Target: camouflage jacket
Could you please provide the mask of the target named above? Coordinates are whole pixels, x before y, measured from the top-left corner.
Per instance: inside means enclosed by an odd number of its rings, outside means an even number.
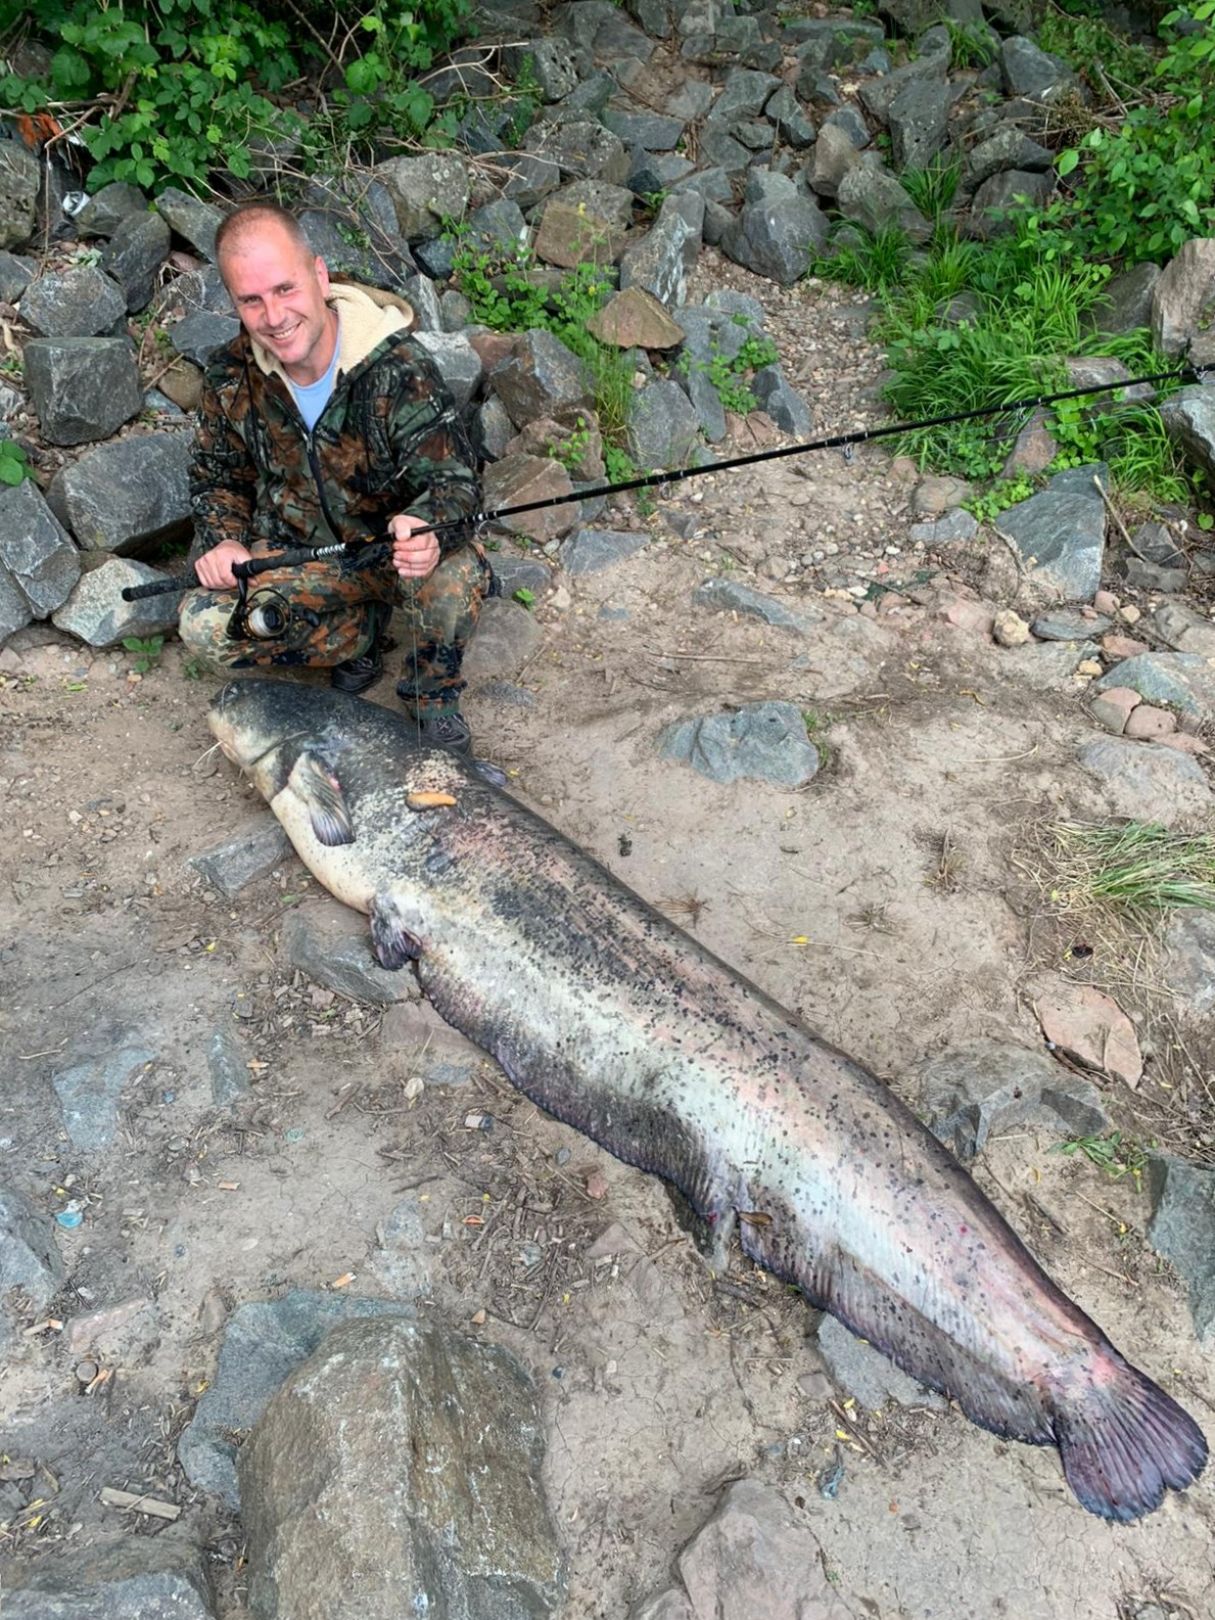
[[[338,371],[332,396],[309,434],[277,361],[244,333],[214,357],[206,372],[190,477],[196,554],[230,538],[248,546],[259,540],[275,546],[316,546],[339,540],[384,538],[388,517],[406,512],[439,522],[475,514],[482,500],[472,451],[448,391],[430,357],[409,335],[409,318],[397,307],[385,307],[364,288],[334,283],[330,293],[341,319]],[[450,553],[468,538],[466,528],[439,534],[442,553]]]

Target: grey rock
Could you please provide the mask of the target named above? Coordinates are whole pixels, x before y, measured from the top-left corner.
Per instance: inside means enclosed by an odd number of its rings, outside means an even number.
[[[1184,388],[1163,402],[1159,408],[1162,421],[1169,437],[1197,467],[1203,471],[1209,480],[1215,480],[1215,388],[1193,386]]]
[[[816,127],[806,115],[794,92],[783,84],[770,98],[765,107],[765,114],[775,125],[781,141],[794,150],[803,150],[813,145],[817,135]]]
[[[418,347],[424,350],[434,362],[455,403],[457,410],[463,410],[470,402],[479,389],[483,374],[483,366],[480,358],[466,334],[443,332],[418,332],[414,339]]]
[[[778,600],[733,580],[719,578],[705,581],[695,589],[692,600],[696,606],[733,612],[760,619],[766,624],[795,631],[800,634],[807,633],[813,619],[819,616],[815,613],[795,613]]]
[[[434,281],[427,275],[419,273],[408,277],[404,285],[404,295],[415,312],[416,320],[415,332],[441,332],[445,329],[440,298]]]
[[[829,128],[838,130],[845,134],[853,146],[859,151],[870,145],[871,137],[868,127],[860,112],[850,103],[836,109],[827,116],[823,123],[823,129]]]
[[[5,140],[0,143],[0,248],[10,248],[28,242],[34,232],[37,201],[40,183],[40,168],[37,160],[20,141]]]
[[[7,251],[0,251],[0,302],[16,303],[37,273],[37,261],[26,261]]]
[[[363,917],[327,899],[300,906],[287,915],[281,934],[282,951],[289,965],[321,986],[358,1002],[383,1007],[419,996],[415,975],[409,970],[390,971],[380,966],[373,957],[367,925]]]
[[[782,285],[792,285],[807,272],[813,252],[827,243],[829,229],[826,217],[809,196],[796,195],[783,202],[747,204],[742,210],[734,226],[726,234],[721,244],[722,250],[729,258],[758,274],[767,276]]]
[[[512,600],[518,590],[525,590],[538,597],[547,591],[552,585],[552,570],[548,563],[535,556],[522,556],[500,552],[493,555],[491,560],[494,576],[498,582],[500,594],[503,599]]]
[[[265,877],[293,853],[291,842],[279,822],[271,815],[265,814],[248,823],[231,838],[203,853],[189,858],[188,865],[228,898],[233,898],[251,883]]]
[[[666,198],[652,227],[642,240],[624,251],[620,265],[620,288],[641,287],[665,304],[682,303],[686,290],[687,277],[695,267],[701,245],[705,203],[703,198],[693,191]]]
[[[465,329],[474,323],[473,307],[470,301],[462,294],[453,289],[447,289],[439,300],[441,327],[442,332],[454,334],[463,333]]]
[[[1104,634],[1112,628],[1113,621],[1101,615],[1088,617],[1076,612],[1058,611],[1036,617],[1030,625],[1032,634],[1040,640],[1061,642],[1084,641]]]
[[[676,383],[664,380],[649,383],[645,388],[633,394],[629,403],[627,427],[629,452],[638,467],[644,469],[672,469],[691,464],[699,439],[699,419],[685,392]]]
[[[1166,746],[1115,737],[1103,737],[1088,742],[1078,751],[1078,764],[1100,783],[1112,813],[1135,820],[1155,822],[1168,827],[1183,825],[1199,826],[1215,807],[1215,799],[1201,765],[1193,757]],[[1111,673],[1120,685],[1133,685],[1122,677],[1128,664],[1138,659],[1121,661]],[[1103,679],[1114,685],[1110,675]]]
[[[538,650],[543,640],[543,628],[521,604],[508,600],[490,599],[484,605],[473,637],[465,657],[463,672],[471,683],[499,678],[514,679]]]
[[[494,368],[490,376],[490,386],[505,407],[516,430],[539,417],[555,417],[563,411],[588,403],[588,384],[582,363],[552,332],[533,330],[522,335],[511,355]]]
[[[1163,568],[1183,568],[1185,564],[1185,555],[1178,547],[1173,534],[1165,524],[1156,522],[1146,522],[1137,526],[1132,532],[1131,537],[1138,555],[1143,559]]]
[[[207,1064],[211,1085],[212,1100],[217,1108],[227,1109],[249,1093],[251,1086],[247,1052],[235,1035],[226,1028],[220,1028],[213,1033],[206,1045]]]
[[[773,126],[765,120],[741,120],[733,123],[730,127],[733,138],[751,153],[771,156],[775,143]]]
[[[845,131],[837,127],[824,125],[819,134],[807,170],[810,186],[819,195],[833,198],[837,196],[840,184],[844,177],[861,163],[861,155]]]
[[[516,430],[501,400],[492,395],[479,408],[476,419],[480,445],[487,460],[497,460],[506,454],[508,446],[515,436]]]
[[[146,637],[166,632],[176,627],[180,598],[171,592],[131,603],[122,601],[121,592],[125,587],[149,583],[166,577],[162,572],[134,559],[110,557],[104,563],[82,575],[64,603],[52,616],[55,625],[94,647],[110,647],[131,636]]]
[[[0,569],[0,647],[14,634],[30,625],[33,618],[27,600],[7,573]]]
[[[21,297],[20,310],[23,320],[41,335],[54,338],[92,336],[111,332],[117,323],[125,321],[126,303],[124,294],[116,282],[95,267],[85,266],[42,276],[30,283]]]
[[[525,209],[530,208],[540,202],[560,185],[562,178],[560,166],[554,158],[523,152],[509,152],[494,156],[503,177],[503,195]]]
[[[1093,479],[1109,487],[1108,469],[1102,464],[1070,469],[1054,476],[1044,490],[1002,513],[1000,528],[1015,542],[1023,567],[1025,588],[1045,607],[1061,602],[1091,600],[1100,585],[1107,513]]]
[[[500,198],[473,211],[466,222],[467,230],[462,240],[476,249],[505,252],[517,255],[527,241],[527,223],[520,205],[510,198]]]
[[[888,123],[891,106],[909,86],[920,84],[944,83],[949,65],[949,50],[930,51],[904,66],[882,76],[869,79],[860,85],[859,96],[866,111],[874,118],[884,124]]]
[[[118,1104],[123,1090],[157,1059],[158,1054],[154,1046],[134,1030],[124,1029],[107,1033],[105,1043],[98,1042],[96,1052],[83,1055],[67,1067],[52,1074],[52,1084],[60,1103],[67,1133],[74,1146],[85,1152],[98,1152],[109,1146],[117,1133],[119,1122]]]
[[[1125,563],[1125,576],[1128,584],[1139,590],[1169,594],[1183,592],[1188,584],[1188,572],[1186,568],[1168,568],[1131,556]]]
[[[532,1379],[506,1349],[420,1321],[348,1321],[335,1329],[271,1400],[239,1455],[242,1514],[249,1540],[249,1597],[253,1614],[309,1620],[394,1620],[406,1614],[446,1614],[466,1620],[539,1620],[556,1613],[563,1595],[563,1561],[543,1490],[544,1431]],[[383,1489],[367,1491],[369,1476],[383,1480]]]
[[[649,152],[672,152],[685,132],[686,125],[683,120],[648,112],[618,110],[610,107],[600,116],[604,127],[616,134],[628,148],[639,147]]]
[[[701,131],[698,142],[698,152],[705,165],[722,170],[728,175],[736,175],[745,171],[750,165],[751,155],[747,147],[739,141],[723,126],[706,125]]]
[[[1166,973],[1165,980],[1175,998],[1179,1013],[1197,1024],[1215,1014],[1215,912],[1199,907],[1185,907],[1171,912],[1165,931]]]
[[[1034,102],[1047,103],[1054,101],[1078,84],[1076,77],[1064,61],[1043,51],[1031,40],[1022,36],[1013,36],[1002,43],[1000,57],[1005,90],[1008,95]]]
[[[232,1511],[241,1505],[236,1471],[237,1439],[255,1426],[275,1392],[292,1371],[306,1361],[332,1328],[356,1318],[401,1318],[410,1315],[410,1306],[395,1301],[294,1289],[280,1298],[241,1305],[229,1318],[214,1377],[196,1407],[194,1417],[178,1441],[177,1458],[192,1486],[218,1495]]]
[[[77,550],[32,480],[24,480],[20,485],[0,487],[0,577],[14,596],[15,611],[23,614],[20,624],[11,622],[0,608],[0,641],[33,618],[45,618],[64,603],[80,575],[81,564]]]
[[[915,1077],[921,1114],[932,1131],[960,1160],[970,1160],[983,1150],[991,1133],[1028,1124],[1044,1128],[1062,1136],[1100,1134],[1111,1127],[1101,1093],[1094,1084],[1072,1073],[1040,1051],[992,1040],[977,1040],[952,1049],[923,1063]]]
[[[837,197],[840,210],[844,217],[875,234],[891,227],[901,229],[914,242],[926,242],[931,235],[931,225],[915,206],[907,192],[887,170],[865,164],[850,169],[838,182]]]
[[[4,383],[0,383],[0,421],[11,423],[18,413],[24,409],[25,403],[24,395],[17,390]]]
[[[639,147],[633,150],[630,159],[631,166],[626,185],[638,198],[646,199],[659,192],[668,191],[695,176],[696,170],[692,161],[675,152],[651,152]]]
[[[1208,659],[1196,653],[1172,652],[1143,654],[1120,662],[1115,669],[1092,684],[1096,691],[1115,686],[1130,687],[1146,701],[1176,709],[1180,713],[1205,721],[1215,720],[1215,672]]]
[[[357,204],[334,200],[329,206],[302,209],[296,217],[314,253],[323,258],[331,275],[349,277],[362,284],[397,291],[415,271],[414,261],[407,245],[397,232],[395,215],[386,188],[373,181],[367,181],[368,194],[382,196],[388,206],[389,224],[387,229],[367,217],[372,211],[359,209]]]
[[[814,778],[820,763],[818,752],[808,739],[801,712],[793,703],[767,702],[746,706],[732,713],[718,713],[667,726],[658,739],[661,756],[687,764],[714,781],[728,783],[743,778],[764,780],[786,788],[801,787]]]
[[[158,213],[147,212],[129,216],[118,225],[102,252],[100,266],[123,290],[128,311],[134,314],[147,306],[155,290],[157,276],[169,252],[171,239],[168,226]]]
[[[883,45],[886,38],[881,24],[842,16],[834,16],[824,19],[804,17],[789,20],[782,31],[782,37],[794,45],[799,61],[820,70],[856,63],[870,51]]]
[[[462,219],[467,209],[471,187],[470,173],[464,160],[457,155],[439,152],[407,157],[393,157],[375,167],[373,174],[385,187],[395,208],[399,232],[408,242],[438,236],[446,221]]]
[[[607,0],[579,0],[579,3],[560,5],[552,15],[559,31],[579,48],[590,51],[595,60],[613,64],[629,56],[645,63],[654,52],[654,43],[624,15],[621,9]]]
[[[85,337],[58,339],[33,339],[24,349],[25,380],[46,441],[58,445],[75,445],[107,438],[142,408],[142,390],[131,344],[124,338]]]
[[[172,231],[205,259],[215,262],[215,236],[223,217],[219,209],[174,187],[167,187],[156,197],[156,209]]]
[[[648,531],[635,532],[582,528],[574,531],[562,545],[559,555],[560,564],[570,576],[579,576],[599,572],[617,565],[644,548],[650,541],[651,537]]]
[[[978,522],[971,513],[959,507],[939,518],[912,525],[908,531],[911,541],[920,541],[931,547],[962,542],[972,539],[978,530]]]
[[[1152,289],[1152,337],[1167,355],[1187,355],[1200,367],[1215,361],[1215,238],[1205,237],[1187,242],[1162,273]]]
[[[1096,329],[1103,334],[1122,335],[1151,325],[1154,290],[1161,274],[1161,266],[1146,261],[1112,278],[1105,287],[1102,300],[1093,317]],[[1029,165],[1019,164],[1023,169]]]
[[[705,205],[705,215],[702,231],[704,244],[719,247],[734,220],[734,215],[731,209],[723,204],[709,200]]]
[[[200,367],[207,367],[214,355],[236,339],[241,330],[240,321],[233,316],[197,309],[169,328],[169,339],[174,350]]]
[[[927,168],[945,144],[948,133],[948,116],[955,97],[954,89],[948,83],[918,81],[906,85],[889,105],[888,118],[893,162],[897,169],[923,170]]]
[[[63,1285],[65,1270],[56,1242],[51,1219],[14,1188],[0,1186],[0,1302],[6,1301],[13,1290],[19,1290],[35,1311],[42,1309]]]
[[[550,36],[542,36],[507,45],[502,52],[502,61],[510,82],[517,82],[526,62],[544,103],[553,103],[569,95],[578,85],[580,76],[576,54],[567,40]]]
[[[137,1536],[73,1547],[51,1559],[5,1572],[5,1620],[212,1620],[214,1611],[203,1551],[170,1530],[156,1537]]]
[[[524,150],[532,155],[556,162],[562,176],[568,179],[599,179],[609,184],[622,185],[627,177],[630,165],[628,152],[623,142],[596,119],[571,116],[563,119],[548,118],[533,126],[524,140]],[[595,0],[580,0],[583,5]]]
[[[984,22],[981,0],[882,0],[880,11],[895,27],[900,34],[910,39],[917,39],[928,30],[945,19],[972,27],[982,27]]]
[[[1215,658],[1215,623],[1194,609],[1180,602],[1161,603],[1156,609],[1152,623],[1156,635],[1177,651],[1198,654],[1207,658]]]
[[[817,1346],[829,1373],[835,1382],[867,1410],[881,1410],[890,1402],[907,1407],[943,1409],[946,1403],[942,1397],[909,1377],[875,1347],[858,1339],[833,1316],[823,1315],[817,1330]]]
[[[102,550],[121,555],[143,555],[165,540],[188,537],[192,527],[188,482],[191,447],[189,434],[158,432],[131,437],[98,447],[63,468],[52,481],[47,495],[52,508],[83,549]]]
[[[813,415],[805,401],[787,381],[778,365],[768,365],[755,372],[751,386],[759,405],[783,433],[802,439],[807,438],[813,427]]]
[[[1053,164],[1052,152],[1031,139],[1015,127],[1009,126],[1001,129],[971,149],[966,159],[963,171],[963,187],[968,190],[974,190],[993,175],[1008,170],[1028,172],[1046,172]]]
[[[763,111],[768,100],[783,87],[781,80],[773,75],[736,66],[727,75],[721,90],[710,111],[709,118],[714,123],[727,124],[736,119],[756,116]]]
[[[89,197],[74,219],[74,227],[77,235],[83,239],[94,237],[110,237],[126,219],[147,212],[149,205],[148,198],[140,189],[125,182],[111,182]]]
[[[972,202],[971,215],[971,229],[977,236],[988,237],[1013,228],[1017,219],[1026,209],[1045,206],[1054,189],[1054,173],[1034,173],[1018,170],[1007,170],[992,175],[977,188]]]
[[[630,1611],[630,1620],[708,1620],[826,1620],[851,1620],[857,1611],[836,1591],[822,1546],[803,1515],[795,1513],[778,1490],[755,1479],[741,1479],[727,1486],[713,1515],[680,1554],[677,1562],[681,1583]]]
[[[1153,1212],[1147,1235],[1154,1248],[1174,1265],[1187,1289],[1194,1326],[1200,1339],[1208,1339],[1215,1330],[1215,1171],[1166,1155],[1153,1155],[1149,1158],[1148,1180]]]

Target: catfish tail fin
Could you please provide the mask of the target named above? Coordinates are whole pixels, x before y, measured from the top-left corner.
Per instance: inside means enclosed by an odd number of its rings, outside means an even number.
[[[1082,1395],[1059,1400],[1052,1417],[1067,1480],[1083,1507],[1096,1514],[1120,1522],[1132,1521],[1160,1506],[1166,1488],[1181,1490],[1193,1482],[1202,1471],[1208,1456],[1207,1440],[1193,1419],[1163,1390],[1110,1347],[1104,1353],[1101,1366]]]

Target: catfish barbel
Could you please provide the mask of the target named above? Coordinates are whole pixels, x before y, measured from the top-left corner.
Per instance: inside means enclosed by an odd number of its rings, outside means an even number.
[[[537,1104],[625,1161],[672,1182],[705,1220],[725,1230],[737,1215],[743,1252],[876,1346],[912,1377],[953,1399],[974,1422],[1006,1438],[1058,1447],[1067,1481],[1084,1508],[1113,1520],[1134,1520],[1198,1478],[1208,1444],[1192,1417],[1116,1349],[1097,1326],[1049,1278],[972,1179],[887,1087],[674,925],[550,825],[452,754],[417,746],[407,719],[353,697],[282,681],[244,680],[228,684],[211,704],[210,725],[226,754],[253,779],[313,875],[339,899],[369,915],[374,956],[388,969],[414,962],[422,990],[445,1020],[497,1059],[511,1081]]]

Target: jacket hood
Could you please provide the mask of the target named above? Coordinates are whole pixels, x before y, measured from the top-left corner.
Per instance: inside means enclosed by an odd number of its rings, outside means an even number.
[[[385,340],[395,335],[403,336],[415,328],[416,316],[405,300],[390,292],[331,279],[328,302],[340,315],[338,375],[352,372]],[[279,376],[285,383],[289,381],[278,359],[250,337],[250,345],[256,363],[262,374]]]

